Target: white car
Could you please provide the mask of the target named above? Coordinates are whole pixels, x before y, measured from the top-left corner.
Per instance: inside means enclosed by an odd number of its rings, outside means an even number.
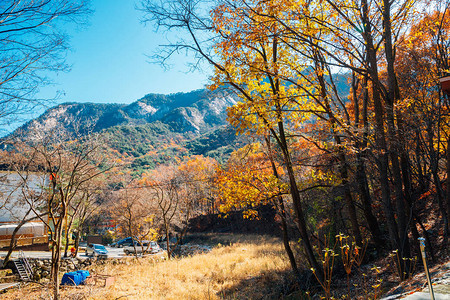
[[[135,248],[132,246],[128,246],[123,249],[124,253],[128,255],[132,254],[136,254],[149,253],[156,253],[161,251],[160,247],[156,242],[152,241],[143,241],[142,243],[136,242],[135,244]]]
[[[88,256],[90,256],[102,258],[107,258],[108,256],[108,251],[103,245],[99,244],[88,244],[86,248],[85,254]]]

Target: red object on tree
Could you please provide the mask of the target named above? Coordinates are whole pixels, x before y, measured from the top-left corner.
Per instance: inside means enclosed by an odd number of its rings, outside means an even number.
[[[450,76],[448,76],[440,78],[440,82],[443,92],[450,96]]]

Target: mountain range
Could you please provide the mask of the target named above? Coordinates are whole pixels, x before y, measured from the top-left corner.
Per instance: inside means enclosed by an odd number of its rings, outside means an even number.
[[[236,104],[238,98],[225,90],[213,91],[202,89],[184,93],[179,93],[166,95],[160,94],[149,94],[130,104],[70,103],[64,103],[48,109],[39,117],[28,122],[13,132],[12,136],[22,135],[33,139],[33,133],[37,133],[41,136],[62,126],[67,130],[85,134],[89,132],[97,132],[104,136],[110,149],[131,161],[131,169],[138,171],[153,168],[159,164],[180,161],[183,157],[193,155],[205,155],[221,160],[234,150],[244,144],[243,138],[237,137],[234,129],[227,124],[226,117],[226,108]]]

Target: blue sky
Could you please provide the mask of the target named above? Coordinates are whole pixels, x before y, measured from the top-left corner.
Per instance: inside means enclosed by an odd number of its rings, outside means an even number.
[[[149,93],[166,93],[185,92],[201,88],[207,83],[208,74],[199,72],[189,73],[186,64],[190,59],[184,55],[178,55],[171,60],[173,67],[169,70],[165,70],[158,64],[151,64],[147,55],[152,55],[159,45],[167,43],[165,36],[160,33],[155,33],[153,27],[144,25],[139,21],[143,14],[135,9],[137,1],[129,0],[92,0],[93,13],[89,19],[89,24],[81,28],[68,27],[63,29],[71,36],[70,43],[72,50],[68,53],[67,61],[72,67],[70,72],[50,76],[57,85],[43,88],[38,96],[52,98],[58,90],[65,92],[58,102],[75,102],[130,103]]]

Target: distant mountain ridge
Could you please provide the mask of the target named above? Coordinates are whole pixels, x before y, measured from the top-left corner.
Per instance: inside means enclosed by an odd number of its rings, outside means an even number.
[[[131,160],[131,167],[136,170],[150,168],[163,163],[178,161],[186,156],[200,154],[217,158],[224,154],[230,154],[239,144],[244,144],[235,136],[235,130],[230,127],[226,120],[226,108],[234,105],[237,101],[237,97],[224,90],[213,92],[203,89],[185,93],[179,93],[167,95],[159,94],[149,94],[130,104],[115,104],[81,103],[68,102],[50,108],[37,118],[28,122],[12,133],[11,136],[22,136],[32,138],[37,138],[61,126],[68,131],[76,131],[81,134],[86,134],[90,132],[98,132],[105,136],[111,149]]]
[[[218,126],[226,125],[226,108],[236,103],[236,99],[225,91],[213,92],[206,90],[197,90],[187,93],[180,93],[167,95],[159,94],[149,94],[130,104],[67,103],[61,104],[49,109],[39,117],[27,123],[14,132],[13,135],[19,132],[25,133],[37,130],[43,132],[52,130],[58,125],[63,125],[67,130],[75,121],[81,133],[87,132],[88,128],[96,132],[118,125],[142,125],[158,121],[165,123],[171,126],[174,131],[182,133],[187,132],[204,133]]]

